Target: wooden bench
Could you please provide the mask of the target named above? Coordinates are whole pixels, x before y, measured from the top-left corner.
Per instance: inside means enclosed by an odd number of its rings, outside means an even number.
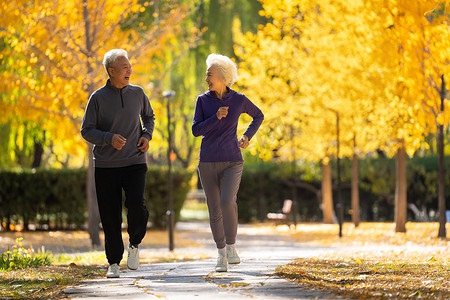
[[[294,215],[293,214],[293,207],[295,206],[293,201],[289,199],[287,199],[283,201],[282,213],[268,213],[266,217],[270,220],[275,221],[275,225],[278,225],[285,224],[289,226],[291,225],[291,223],[296,226],[296,219]],[[293,219],[291,222],[291,218]]]

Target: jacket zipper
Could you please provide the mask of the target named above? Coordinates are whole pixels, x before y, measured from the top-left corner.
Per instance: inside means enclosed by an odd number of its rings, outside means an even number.
[[[122,93],[122,89],[120,89],[120,93],[121,99],[122,108],[124,108],[124,105]]]

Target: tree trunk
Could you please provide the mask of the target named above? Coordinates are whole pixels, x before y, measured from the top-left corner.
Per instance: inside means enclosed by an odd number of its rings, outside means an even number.
[[[87,174],[87,180],[86,184],[87,196],[88,218],[88,231],[91,241],[92,246],[100,246],[99,229],[99,214],[95,186],[94,170],[93,159],[93,151],[92,153],[93,145],[89,143],[88,144],[89,162]]]
[[[100,246],[99,229],[99,214],[96,194],[94,173],[93,154],[93,145],[88,142],[88,151],[89,161],[86,186],[87,192],[88,218],[88,232],[90,236],[92,246]],[[95,57],[93,54],[92,50],[94,39],[91,32],[91,25],[89,17],[88,4],[87,0],[83,0],[83,12],[86,50],[88,57],[86,65],[89,76],[92,76],[93,70],[89,60],[89,58]],[[92,78],[88,76],[86,91],[89,96],[93,93],[94,89]]]
[[[402,147],[398,149],[396,160],[396,179],[395,202],[395,232],[406,232],[406,228],[407,206],[407,191],[406,168],[406,153],[403,144]]]
[[[352,200],[352,222],[354,223],[355,227],[358,227],[360,222],[360,216],[359,195],[359,184],[358,163],[358,157],[355,152],[353,156],[352,165],[352,182],[351,186]]]
[[[258,207],[259,222],[263,223],[266,217],[265,203],[265,199],[264,194],[265,196],[264,187],[265,183],[264,176],[263,167],[263,163],[262,159],[259,163],[259,190]]]
[[[322,204],[323,218],[323,222],[329,224],[335,223],[334,216],[333,200],[332,189],[332,180],[331,167],[329,162],[327,163],[322,163],[322,176],[323,174],[322,183]]]
[[[41,142],[36,140],[36,138],[34,138],[34,149],[32,166],[30,167],[34,168],[38,168],[41,166],[42,156],[44,152],[44,149]]]
[[[439,225],[438,238],[446,238],[446,210],[445,187],[445,181],[444,151],[444,127],[442,123],[439,127],[438,139],[437,144],[439,160],[438,163],[438,183],[439,181],[438,190],[438,199],[439,221]],[[445,108],[444,105],[444,101],[446,89],[445,84],[444,75],[441,76],[442,84],[440,94],[441,101],[440,105],[441,113],[443,113]]]
[[[12,214],[8,213],[6,221],[6,231],[11,231],[11,222],[12,224],[11,219],[11,215]]]
[[[24,212],[22,216],[23,218],[23,230],[26,231],[28,230],[29,226],[29,219],[28,212]]]

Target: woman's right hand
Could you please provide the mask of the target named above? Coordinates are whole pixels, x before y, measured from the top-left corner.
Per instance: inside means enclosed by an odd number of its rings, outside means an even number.
[[[216,115],[219,120],[222,118],[226,117],[228,113],[228,108],[230,107],[220,107],[217,112]]]

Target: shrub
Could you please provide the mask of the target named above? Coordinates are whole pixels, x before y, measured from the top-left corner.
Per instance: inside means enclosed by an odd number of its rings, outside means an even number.
[[[154,167],[150,167],[147,174],[146,187],[146,203],[150,214],[149,219],[152,224],[152,227],[159,228],[165,227],[166,221],[166,213],[168,209],[168,175],[167,168]],[[173,177],[173,191],[172,191],[175,216],[175,222],[179,221],[182,206],[190,189],[189,183],[193,174],[180,169],[175,169],[172,171]]]
[[[52,170],[39,170],[35,172],[30,170],[18,171],[6,171],[0,172],[0,221],[6,229],[10,229],[10,224],[22,224],[26,230],[30,224],[36,225],[38,229],[65,229],[80,228],[87,222],[86,183],[86,169],[54,169]],[[151,167],[147,173],[146,190],[146,201],[150,214],[150,222],[156,227],[164,227],[167,208],[167,168]],[[173,192],[175,216],[179,219],[180,211],[189,190],[189,180],[193,174],[175,168],[173,178],[174,184]]]
[[[321,186],[321,178],[320,165],[305,164],[297,166],[295,172],[292,171],[292,163],[279,163],[265,162],[263,163],[247,163],[246,162],[238,195],[238,204],[239,218],[243,222],[264,218],[268,212],[280,212],[283,204],[284,199],[297,199],[296,215],[303,221],[322,221],[321,201],[315,193],[300,186],[293,188],[290,183],[295,179],[320,191]],[[382,156],[376,158],[367,158],[359,161],[360,207],[361,220],[368,221],[393,221],[394,217],[395,175],[395,160]],[[420,210],[437,211],[437,168],[438,164],[436,155],[426,157],[407,159],[407,189],[408,203],[416,205]],[[351,205],[351,159],[342,159],[342,177],[341,190],[346,220],[352,220],[349,212]],[[336,161],[332,161],[333,179],[333,193],[335,204],[337,200],[336,183]],[[445,176],[446,185],[450,186],[450,172],[446,171]],[[447,207],[450,207],[450,189],[446,189]],[[450,171],[450,157],[445,158],[445,169]],[[415,220],[412,210],[408,210],[408,216],[409,220]]]
[[[263,163],[245,163],[240,188],[238,194],[238,207],[239,219],[243,222],[248,222],[257,219],[265,219],[267,212],[280,212],[283,204],[284,199],[293,199],[295,194],[298,202],[297,209],[297,213],[303,221],[319,221],[321,214],[317,197],[313,192],[299,187],[293,187],[291,183],[299,179],[317,189],[320,189],[320,182],[315,176],[315,172],[306,165],[302,168],[296,171],[295,176],[292,170],[292,165],[287,163],[278,163],[267,162]]]
[[[35,172],[31,170],[16,171],[8,171],[0,172],[0,201],[2,209],[0,212],[0,218],[9,228],[9,223],[22,224],[26,229],[31,222],[39,228],[58,228],[81,227],[84,223],[86,219],[86,169],[59,169],[57,170],[39,170]]]

